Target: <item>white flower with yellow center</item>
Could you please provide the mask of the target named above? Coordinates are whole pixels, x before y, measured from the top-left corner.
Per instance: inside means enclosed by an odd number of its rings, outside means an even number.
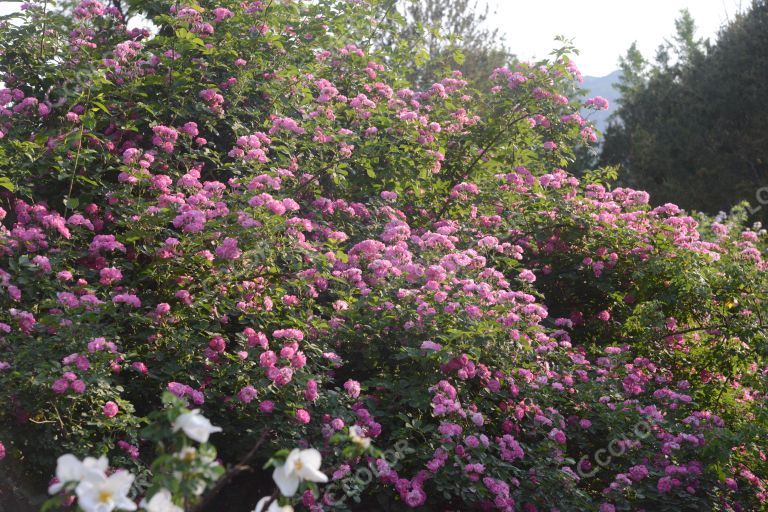
[[[86,512],[111,512],[115,510],[122,510],[133,511],[137,509],[137,505],[127,496],[130,490],[135,476],[127,471],[119,471],[107,477],[103,472],[95,470],[87,470],[84,478],[78,485],[75,490],[78,500],[78,506]]]
[[[188,484],[192,485],[193,493],[198,496],[204,493],[207,483],[206,478],[212,478],[211,472],[218,466],[215,459],[198,451],[195,447],[189,446],[183,448],[173,456],[191,465],[194,471],[186,474],[180,471],[174,471],[173,475],[175,479],[180,480],[184,479]]]
[[[297,491],[301,481],[305,480],[320,483],[324,483],[328,481],[328,477],[320,471],[320,468],[322,460],[320,452],[315,449],[307,449],[303,450],[295,449],[288,455],[284,465],[275,468],[272,477],[283,495],[287,497],[293,496]]]
[[[198,455],[196,448],[192,446],[188,446],[181,449],[176,455],[176,457],[187,462],[194,462]]]
[[[86,471],[90,470],[94,470],[102,472],[106,471],[108,467],[108,459],[103,456],[98,459],[91,457],[86,457],[82,462],[72,454],[67,454],[60,456],[57,460],[56,475],[58,482],[51,485],[48,490],[51,495],[56,494],[64,488],[69,483],[75,482],[79,483],[85,476]]]

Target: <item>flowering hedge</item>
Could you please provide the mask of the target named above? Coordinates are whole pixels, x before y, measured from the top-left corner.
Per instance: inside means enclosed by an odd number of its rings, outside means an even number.
[[[609,187],[596,172],[579,181],[564,171],[576,146],[596,139],[580,110],[607,106],[601,98],[578,102],[579,72],[564,49],[548,61],[497,69],[491,90],[476,90],[456,72],[425,90],[412,90],[390,64],[406,57],[398,50],[370,46],[382,10],[376,1],[129,2],[125,7],[84,0],[66,15],[34,2],[5,22],[0,40],[0,187],[4,187],[0,244],[0,457],[13,478],[32,475],[44,489],[59,455],[72,452],[68,468],[87,455],[101,485],[110,470],[97,457],[108,454],[112,467],[131,471],[136,481],[116,477],[132,504],[157,494],[157,510],[202,507],[229,491],[213,470],[199,485],[156,487],[153,479],[173,474],[166,430],[183,406],[201,410],[222,432],[210,431],[229,478],[248,464],[256,469],[252,507],[275,486],[263,462],[297,470],[274,478],[281,490],[280,505],[314,510],[691,511],[768,509],[766,289],[765,232],[746,228],[739,213],[719,221],[689,215],[670,204],[652,208],[645,192]],[[126,28],[126,17],[139,12],[152,19],[154,30]],[[279,452],[294,447],[319,450],[329,483],[322,487],[314,452]],[[313,469],[297,494],[287,493],[305,463]],[[91,510],[94,482],[85,478],[80,507]],[[259,507],[279,510],[274,496]]]

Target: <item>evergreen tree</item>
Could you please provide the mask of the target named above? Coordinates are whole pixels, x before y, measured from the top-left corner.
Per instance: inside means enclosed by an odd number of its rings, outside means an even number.
[[[764,0],[755,0],[749,10],[740,14],[721,31],[715,45],[696,37],[695,25],[689,13],[684,11],[676,23],[676,34],[659,48],[654,64],[648,65],[634,44],[620,62],[623,77],[618,85],[621,94],[620,107],[606,132],[600,165],[621,165],[625,184],[649,190],[655,203],[675,202],[687,208],[713,213],[728,209],[745,199],[756,205],[752,212],[765,219],[767,197],[761,197],[762,187],[768,185],[768,107],[764,99],[768,88],[768,3]]]

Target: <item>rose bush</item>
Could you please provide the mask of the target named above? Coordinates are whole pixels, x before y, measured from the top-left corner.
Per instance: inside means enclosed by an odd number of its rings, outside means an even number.
[[[319,449],[330,484],[285,497],[279,505],[316,510],[670,510],[766,510],[767,380],[765,231],[745,227],[741,210],[720,221],[690,215],[669,204],[652,209],[644,192],[610,187],[596,171],[579,181],[564,171],[577,145],[595,140],[592,126],[579,115],[579,73],[565,48],[548,61],[513,64],[493,72],[491,90],[477,90],[454,72],[425,90],[411,90],[394,65],[415,49],[371,47],[383,10],[376,1],[116,2],[85,0],[64,13],[37,2],[5,20],[0,41],[0,165],[4,190],[0,242],[0,433],[2,464],[46,487],[59,454],[102,457],[137,476],[128,498],[158,495],[158,506],[207,507],[215,497],[201,497],[218,474],[181,493],[171,480],[152,488],[153,477],[172,475],[174,462],[151,415],[168,391],[193,410],[171,427],[202,443],[215,431],[218,455],[231,472],[212,493],[233,493],[231,475],[253,465],[253,492],[242,510],[279,506],[261,499],[275,488],[264,462],[300,464],[276,480],[287,492],[304,473],[321,482],[315,458],[275,451],[294,447]],[[127,19],[139,13],[152,21],[150,29],[127,28]]]

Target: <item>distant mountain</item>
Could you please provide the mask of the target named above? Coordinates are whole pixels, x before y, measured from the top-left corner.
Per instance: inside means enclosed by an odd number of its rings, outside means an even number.
[[[587,90],[587,97],[599,96],[603,97],[609,101],[609,109],[601,111],[588,111],[582,114],[594,123],[603,132],[607,125],[607,119],[616,109],[616,103],[620,96],[618,91],[613,84],[618,82],[621,72],[617,70],[608,75],[601,77],[584,76],[582,87]]]

